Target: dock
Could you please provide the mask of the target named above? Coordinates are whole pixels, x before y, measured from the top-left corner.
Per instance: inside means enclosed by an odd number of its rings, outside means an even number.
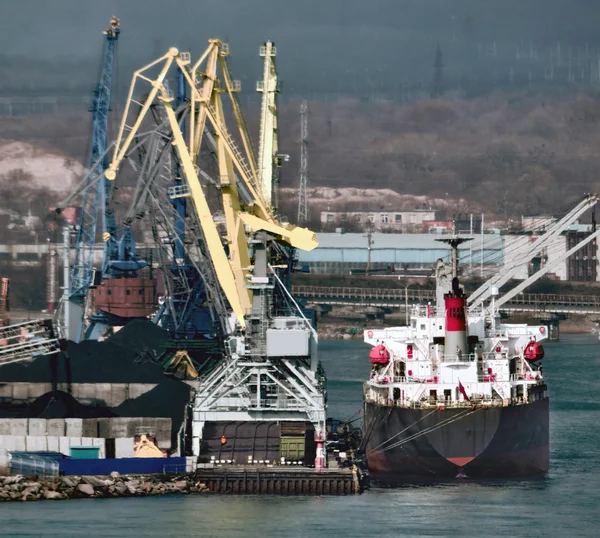
[[[205,484],[212,493],[231,494],[313,495],[351,495],[363,493],[366,485],[360,480],[357,472],[350,468],[340,469],[328,469],[316,470],[312,468],[276,466],[272,467],[228,466],[230,467],[198,468],[195,473],[195,479]]]

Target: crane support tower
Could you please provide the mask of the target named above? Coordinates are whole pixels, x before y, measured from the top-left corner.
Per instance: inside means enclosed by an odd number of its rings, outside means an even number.
[[[308,224],[309,215],[309,211],[307,195],[308,175],[308,109],[307,100],[302,100],[300,111],[301,123],[301,137],[300,141],[301,147],[300,178],[299,196],[298,217],[298,224],[301,226]]]
[[[158,126],[146,145],[159,144],[136,191],[136,203],[142,209],[146,200],[152,202],[150,213],[159,212],[165,205],[151,200],[165,190],[156,188],[154,177],[178,170],[181,178],[167,190],[170,199],[188,198],[185,243],[190,262],[198,265],[197,278],[204,278],[207,291],[205,302],[222,322],[219,359],[205,364],[197,379],[191,419],[191,450],[200,460],[209,461],[215,450],[222,450],[222,428],[234,427],[227,437],[261,437],[268,453],[270,434],[282,428],[281,424],[293,423],[302,433],[313,432],[317,447],[322,446],[325,429],[325,386],[324,373],[318,360],[316,331],[281,283],[277,271],[283,265],[280,245],[310,250],[317,246],[316,234],[309,230],[278,221],[264,192],[259,167],[236,94],[241,88],[231,77],[227,60],[229,46],[218,39],[210,39],[208,49],[193,63],[190,54],[172,48],[165,55],[135,72],[111,162],[105,174],[109,180],[115,179],[122,165],[137,149],[151,116]],[[183,75],[189,98],[177,101],[165,82],[176,67]],[[219,188],[224,222],[217,222],[200,178]],[[219,179],[214,181],[204,170],[202,149],[206,144],[217,159]],[[231,459],[239,463],[248,463],[248,453],[242,442],[230,448]],[[231,107],[237,128],[235,140],[226,123],[225,104]],[[177,225],[169,219],[163,219],[171,243],[177,239]],[[274,306],[273,296],[275,287],[282,287],[287,299],[285,304]],[[163,302],[168,309],[173,297],[168,290]],[[177,360],[188,350],[178,349]],[[141,103],[131,96],[145,95]],[[194,242],[198,247],[195,254],[190,250]],[[320,455],[315,461],[324,463]]]

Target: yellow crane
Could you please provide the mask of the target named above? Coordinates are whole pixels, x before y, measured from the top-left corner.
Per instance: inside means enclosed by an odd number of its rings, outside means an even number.
[[[277,71],[275,66],[276,48],[272,41],[267,41],[260,49],[260,54],[264,59],[263,80],[258,82],[257,91],[262,92],[262,98],[259,143],[259,177],[265,199],[272,207],[276,207],[277,178],[274,173],[280,166],[278,151],[277,101],[276,97],[279,90]]]
[[[210,39],[208,48],[193,65],[190,54],[171,48],[165,55],[136,71],[131,84],[111,163],[105,173],[107,179],[114,180],[119,168],[141,127],[151,106],[157,98],[161,101],[173,134],[172,144],[177,152],[186,184],[205,238],[209,254],[216,270],[220,285],[241,327],[245,328],[245,316],[251,307],[252,293],[247,286],[247,276],[251,269],[246,232],[267,231],[283,242],[300,249],[311,250],[318,246],[316,235],[308,229],[277,222],[270,203],[265,199],[257,170],[256,160],[248,131],[235,94],[240,87],[231,77],[226,59],[229,52],[228,45],[217,39]],[[222,241],[198,176],[197,163],[207,121],[212,128],[216,139],[219,168],[219,181],[226,224],[226,246]],[[190,105],[188,120],[189,127],[186,139],[172,105],[174,98],[165,81],[171,69],[180,68],[189,87]],[[243,153],[238,147],[226,126],[222,98],[226,93],[231,104],[243,148]],[[251,201],[245,204],[241,202],[235,179],[235,173],[251,196]],[[139,83],[149,83],[150,90],[140,91]],[[135,96],[145,93],[145,98],[139,102]]]

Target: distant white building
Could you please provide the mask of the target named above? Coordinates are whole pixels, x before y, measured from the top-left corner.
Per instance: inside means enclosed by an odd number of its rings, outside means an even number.
[[[321,223],[324,225],[330,224],[343,226],[344,223],[356,223],[365,227],[369,221],[375,231],[388,230],[413,232],[422,230],[424,222],[429,221],[435,221],[435,210],[415,209],[417,210],[385,211],[353,211],[349,212],[337,211],[321,211]]]
[[[547,228],[555,222],[556,222],[556,218],[551,216],[536,215],[534,216],[522,216],[521,221],[522,229],[527,232],[536,233],[541,233],[545,232]]]

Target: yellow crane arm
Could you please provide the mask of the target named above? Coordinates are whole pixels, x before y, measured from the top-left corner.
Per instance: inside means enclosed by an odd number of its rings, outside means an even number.
[[[279,236],[288,243],[309,252],[318,246],[318,242],[316,234],[310,230],[292,225],[292,224],[283,225],[276,222],[270,222],[257,217],[248,213],[240,213],[239,217],[245,224],[251,227],[253,231],[263,230]]]
[[[182,167],[196,210],[204,235],[210,255],[214,265],[219,282],[226,297],[242,328],[245,328],[245,313],[240,300],[233,271],[225,252],[217,229],[196,172],[194,165],[170,102],[172,100],[164,93],[165,109],[173,132],[174,138],[173,144],[179,156]]]
[[[209,47],[202,57],[193,66],[190,72],[176,59],[190,87],[192,107],[191,116],[194,120],[195,125],[190,125],[190,143],[192,162],[196,160],[201,143],[206,119],[208,119],[218,137],[222,140],[224,148],[254,201],[250,210],[255,217],[264,222],[260,227],[256,221],[253,229],[273,230],[292,246],[305,250],[311,250],[317,246],[316,235],[310,230],[289,225],[283,226],[275,219],[270,204],[266,202],[263,193],[263,188],[258,178],[256,160],[242,114],[234,94],[229,70],[225,58],[229,49],[219,40],[211,38]],[[246,161],[236,145],[223,120],[211,103],[216,99],[220,100],[223,89],[217,85],[216,65],[217,59],[225,80],[225,88],[231,101],[242,141],[247,157]],[[198,79],[201,63],[206,59],[203,87],[198,88]],[[231,222],[228,228],[233,229],[238,224]],[[227,193],[235,197],[238,193]],[[230,235],[229,240],[235,241]],[[223,203],[230,203],[226,199]]]
[[[108,179],[114,179],[118,169],[139,129],[152,103],[159,92],[173,133],[173,144],[180,158],[182,167],[208,247],[209,253],[216,270],[217,277],[225,295],[242,328],[245,326],[244,312],[236,286],[236,282],[233,271],[224,249],[210,210],[199,181],[196,170],[171,104],[173,98],[167,91],[163,82],[174,60],[182,67],[186,66],[178,57],[179,51],[175,48],[171,48],[167,54],[143,68],[135,72],[131,86],[124,116],[122,121],[112,162],[105,174]],[[151,84],[152,88],[143,104],[132,100],[135,84],[138,78],[146,81]],[[165,61],[157,78],[151,79],[141,74],[149,68],[158,65],[161,61]],[[132,103],[141,105],[141,109],[134,122],[131,126],[127,125],[127,119],[130,112]],[[124,141],[123,136],[126,129],[130,129],[128,135]]]
[[[163,85],[164,80],[174,59],[179,53],[176,48],[171,48],[168,53],[135,72],[130,87],[125,108],[114,151],[112,160],[108,168],[105,172],[105,177],[110,180],[114,180],[119,166],[134,139],[143,120],[159,90]],[[152,88],[143,104],[133,99],[133,94],[138,77],[152,84]],[[161,63],[163,61],[165,62],[156,80],[152,80],[141,74],[152,67]],[[132,103],[142,106],[133,124],[128,126],[127,120],[131,112],[131,107]],[[129,131],[127,138],[123,142],[124,131]]]

